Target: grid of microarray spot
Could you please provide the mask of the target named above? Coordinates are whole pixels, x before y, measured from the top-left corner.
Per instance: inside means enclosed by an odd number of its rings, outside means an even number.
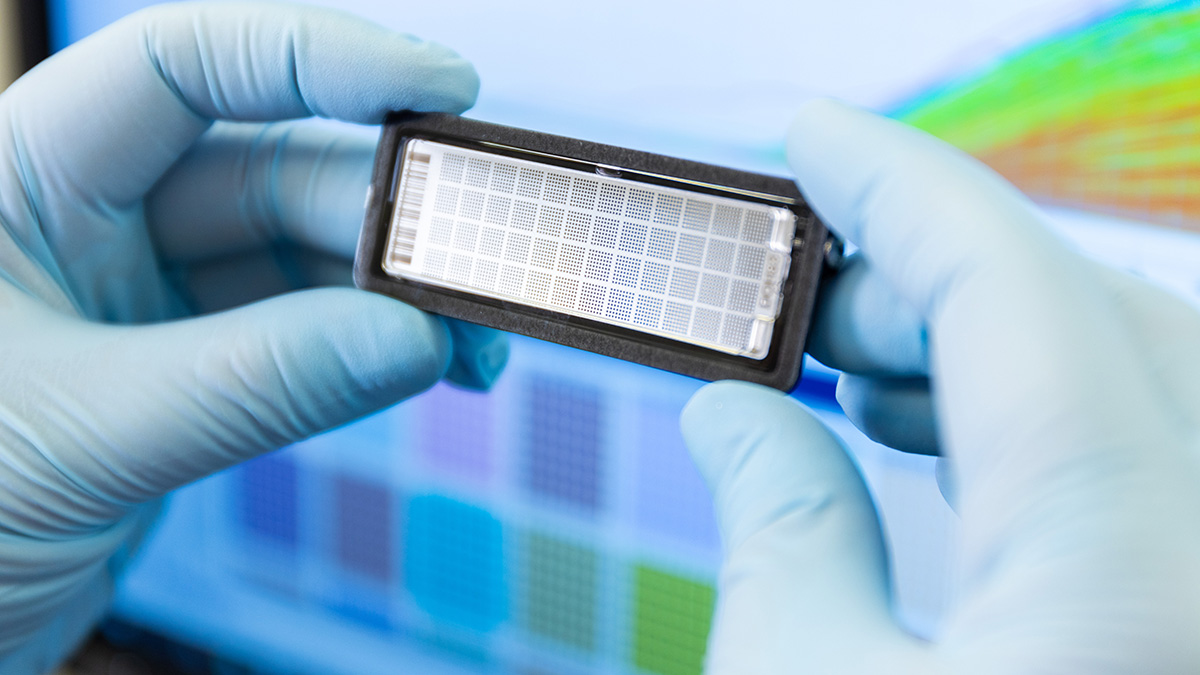
[[[604,596],[602,559],[614,553],[585,528],[567,537],[532,531],[520,515],[510,523],[525,531],[508,541],[506,526],[486,510],[442,495],[426,494],[401,504],[395,491],[365,475],[333,472],[322,478],[330,501],[320,510],[328,516],[332,561],[354,574],[384,582],[400,578],[412,603],[442,630],[492,631],[512,618],[512,639],[524,642],[530,653],[558,659],[553,672],[569,672],[573,662],[588,673],[600,657],[628,660],[630,672],[676,674],[699,672],[712,606],[712,585],[646,564],[629,567],[629,599]],[[600,505],[605,458],[605,443],[615,421],[606,411],[608,390],[588,381],[535,370],[509,374],[521,377],[513,391],[519,419],[512,429],[519,453],[516,473],[525,493],[551,499],[533,503],[539,511],[561,513],[560,504],[584,506],[583,516]],[[678,437],[676,407],[656,400],[639,403],[629,425],[639,443],[629,449],[625,495],[631,502],[618,510],[632,519],[629,539],[669,551],[680,541],[716,546],[708,496]],[[298,487],[300,468],[286,453],[250,462],[241,472],[242,518],[261,535],[296,544]],[[418,450],[432,460],[441,451],[427,444],[435,427],[451,428],[462,439],[479,439],[495,433],[495,421],[467,430],[482,415],[471,407],[488,398],[484,410],[490,410],[494,398],[439,386],[425,400],[415,401],[417,422],[412,428]],[[350,594],[321,600],[344,616],[389,630],[393,610]],[[467,489],[478,457],[451,453],[444,475]],[[628,618],[609,627],[602,624],[614,610],[628,611]],[[620,627],[628,639],[603,640],[608,630]],[[512,497],[489,492],[480,497],[504,503]],[[625,384],[634,389],[645,383],[635,378]],[[488,467],[496,462],[488,450]]]
[[[488,480],[493,474],[496,462],[492,407],[496,397],[481,393],[468,391],[441,384],[420,397],[418,421],[420,452],[427,464],[450,475],[481,481]]]
[[[735,353],[748,347],[752,324],[759,311],[760,296],[773,294],[776,272],[766,264],[773,220],[771,207],[749,202],[733,202],[687,193],[675,193],[647,185],[624,185],[612,180],[563,169],[527,166],[518,161],[459,149],[440,151],[431,144],[435,164],[440,156],[441,167],[423,199],[433,209],[419,273],[488,293],[499,293],[582,316],[718,345]]]
[[[715,601],[715,592],[712,585],[644,565],[637,565],[634,570],[634,603],[632,659],[636,668],[658,675],[699,675],[702,671],[704,654]]]
[[[596,388],[582,383],[544,376],[532,376],[528,382],[525,408],[526,422],[523,437],[526,447],[524,462],[524,485],[532,494],[594,511],[600,506],[603,447],[603,434],[606,424],[600,391]]]
[[[716,550],[720,544],[710,493],[686,448],[679,427],[680,408],[647,401],[637,407],[637,473],[633,476],[635,501],[634,508],[638,527],[650,537],[665,537],[673,541],[687,542],[709,550]]]
[[[598,560],[595,552],[590,548],[543,534],[529,534],[524,537],[525,589],[523,618],[526,629],[533,634],[590,653],[595,647],[596,641]]]
[[[241,521],[247,532],[253,536],[292,548],[297,544],[299,524],[297,510],[298,468],[292,458],[279,454],[269,454],[246,463],[240,470]]]
[[[423,495],[414,498],[408,503],[404,566],[406,586],[416,604],[435,620],[479,631],[491,630],[508,617],[508,595],[504,557],[502,528],[500,522],[485,510],[439,495]]]
[[[393,508],[391,491],[385,486],[376,482],[346,475],[336,475],[333,480],[337,559],[347,569],[382,583],[387,583],[392,579],[393,560],[392,556]]]

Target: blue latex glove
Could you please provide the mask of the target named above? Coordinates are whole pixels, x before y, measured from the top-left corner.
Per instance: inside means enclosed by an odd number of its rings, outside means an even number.
[[[869,495],[838,439],[798,404],[778,393],[746,384],[718,383],[702,389],[683,412],[684,437],[712,488],[727,551],[708,660],[709,673],[1200,673],[1200,336],[1200,314],[1166,292],[1085,259],[1047,230],[1027,200],[986,168],[940,142],[894,122],[823,101],[802,109],[790,139],[790,160],[807,197],[827,222],[859,247],[880,288],[906,303],[927,335],[929,369],[941,447],[950,458],[960,494],[962,584],[933,643],[914,639],[891,617],[887,554]],[[875,353],[922,359],[908,346],[920,342],[846,333],[853,348],[875,343]],[[869,315],[863,323],[842,327],[869,331]]]
[[[391,109],[461,111],[473,103],[479,83],[471,66],[450,51],[336,12],[274,4],[171,4],[133,15],[58,55],[16,83],[0,97],[0,383],[0,673],[46,672],[73,647],[106,608],[116,574],[155,514],[153,500],[175,488],[274,448],[361,417],[429,387],[448,372],[466,386],[486,387],[503,367],[508,347],[497,333],[441,320],[384,297],[344,287],[300,291],[189,319],[197,310],[215,310],[316,284],[347,279],[371,169],[373,139],[304,126],[261,123],[313,115],[376,124]]]
[[[847,258],[837,275],[823,285],[812,332],[806,348],[819,361],[840,371],[836,395],[839,403],[849,419],[870,438],[893,448],[921,454],[939,454],[934,408],[929,388],[927,335],[922,317],[885,279],[865,255],[857,253]]]

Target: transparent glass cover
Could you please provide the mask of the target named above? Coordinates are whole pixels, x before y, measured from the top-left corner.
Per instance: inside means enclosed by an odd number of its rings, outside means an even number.
[[[551,310],[759,360],[766,358],[781,305],[781,289],[787,276],[796,225],[795,215],[785,207],[649,184],[415,138],[406,143],[383,267],[391,276]]]

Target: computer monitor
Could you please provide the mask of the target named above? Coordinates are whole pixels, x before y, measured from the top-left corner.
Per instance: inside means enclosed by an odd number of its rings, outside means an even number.
[[[701,382],[534,340],[514,337],[509,369],[492,393],[471,393],[444,385],[368,419],[269,455],[185,489],[172,498],[161,525],[122,584],[113,612],[128,621],[265,671],[312,673],[568,673],[673,674],[700,672],[721,553],[708,492],[688,457],[678,430],[678,412]],[[784,176],[783,137],[793,109],[810,95],[834,96],[899,117],[955,142],[989,162],[1045,205],[1049,221],[1091,254],[1160,282],[1192,301],[1200,297],[1198,203],[1167,154],[1176,128],[1154,123],[1182,77],[1160,68],[1129,99],[1129,73],[1142,73],[1156,42],[1195,38],[1172,33],[1171,12],[1197,13],[1198,2],[1147,7],[1106,0],[747,2],[719,4],[618,0],[602,3],[485,2],[405,3],[360,0],[335,4],[393,27],[450,45],[477,64],[484,86],[471,117]],[[956,520],[934,485],[932,458],[900,454],[867,440],[842,416],[832,393],[836,374],[810,362],[796,396],[840,434],[863,471],[882,516],[893,560],[897,615],[916,633],[933,636],[953,585]],[[148,2],[50,1],[52,45],[59,49]],[[1122,124],[1136,130],[1143,165],[1147,136],[1160,153],[1152,191],[1137,191],[1141,174],[1114,160],[1136,154],[1119,140]]]

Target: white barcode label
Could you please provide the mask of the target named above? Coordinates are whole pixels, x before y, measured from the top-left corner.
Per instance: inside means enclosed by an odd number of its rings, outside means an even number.
[[[401,177],[395,217],[390,244],[390,259],[401,264],[411,264],[416,244],[418,230],[430,163],[430,154],[414,152],[407,157]]]
[[[392,276],[547,309],[755,359],[767,357],[789,265],[797,219],[790,210],[767,204],[636,182],[424,140],[407,141],[383,268]]]

